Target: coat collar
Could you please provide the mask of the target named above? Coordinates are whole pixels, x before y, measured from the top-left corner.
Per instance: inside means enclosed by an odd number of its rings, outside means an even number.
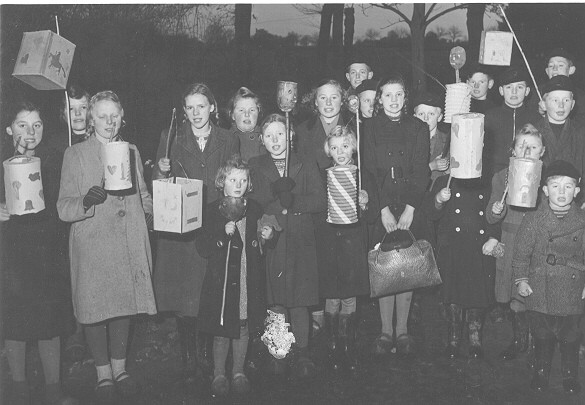
[[[205,160],[217,150],[224,147],[226,140],[221,135],[218,127],[211,123],[211,131],[206,145],[204,151],[201,150],[191,129],[191,125],[187,122],[182,125],[179,129],[176,142],[185,149],[198,160]]]
[[[281,177],[269,153],[263,155],[259,156],[259,165],[262,170],[271,181],[275,181]],[[303,164],[301,160],[297,156],[295,153],[291,153],[290,157],[289,166],[289,177],[295,179],[301,169]]]

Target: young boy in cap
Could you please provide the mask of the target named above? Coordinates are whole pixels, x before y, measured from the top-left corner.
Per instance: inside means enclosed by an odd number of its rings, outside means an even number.
[[[585,215],[573,201],[579,192],[580,172],[568,161],[556,160],[547,167],[544,174],[546,184],[542,188],[549,201],[540,205],[536,211],[530,212],[525,215],[517,235],[512,265],[519,295],[526,297],[527,314],[534,339],[535,355],[534,374],[530,388],[541,392],[547,389],[555,345],[558,340],[560,346],[563,387],[566,393],[575,394],[581,390],[578,380],[579,345],[581,337],[579,323],[583,310],[583,300],[585,296],[585,267],[584,263],[585,245]]]
[[[347,91],[347,96],[356,94],[356,89],[364,80],[368,79],[372,79],[373,75],[373,71],[368,64],[360,60],[358,61],[354,61],[347,66],[346,73],[346,78],[351,85]]]
[[[499,92],[504,100],[502,105],[488,110],[485,114],[486,142],[483,154],[490,158],[486,163],[491,173],[495,173],[509,166],[510,148],[517,131],[527,123],[535,123],[539,117],[529,111],[524,102],[531,90],[527,73],[519,67],[510,67],[502,73],[499,79]]]
[[[378,82],[375,80],[370,79],[366,79],[361,82],[357,87],[355,91],[359,99],[359,107],[362,118],[372,118],[374,110],[376,93]]]
[[[467,83],[471,88],[471,104],[470,111],[483,114],[490,109],[496,106],[494,102],[487,97],[489,90],[494,86],[494,81],[489,70],[485,65],[477,64],[471,64],[467,72],[468,74]]]

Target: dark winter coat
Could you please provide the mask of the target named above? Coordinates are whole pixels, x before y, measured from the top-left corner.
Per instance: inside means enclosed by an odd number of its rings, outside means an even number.
[[[263,154],[267,153],[266,149],[261,142],[261,137],[262,135],[261,130],[258,126],[251,132],[243,132],[238,129],[234,124],[230,130],[240,141],[240,155],[245,161],[249,161],[253,157]]]
[[[159,311],[174,311],[185,316],[197,316],[201,289],[207,263],[197,252],[195,245],[195,231],[184,234],[162,233],[158,233],[158,245],[154,278],[155,292]],[[187,122],[179,126],[177,136],[172,139],[170,150],[171,176],[186,177],[203,181],[203,203],[207,204],[219,198],[219,194],[214,185],[217,170],[234,154],[239,153],[239,140],[229,130],[225,130],[213,125],[205,148],[202,152],[193,134],[190,123]],[[167,131],[163,130],[157,154],[156,162],[166,154]],[[158,163],[154,164],[153,179],[158,179],[163,177],[158,168]]]
[[[310,306],[318,303],[318,278],[314,226],[311,214],[326,210],[326,193],[317,167],[313,160],[300,157],[293,153],[290,156],[289,176],[297,183],[292,191],[294,195],[294,204],[285,215],[278,199],[271,193],[271,184],[278,179],[280,175],[270,155],[266,154],[252,159],[250,163],[252,178],[253,192],[250,197],[258,201],[263,207],[266,214],[275,215],[279,223],[284,229],[280,236],[275,249],[267,251],[267,301],[269,305],[281,305],[285,307]]]
[[[321,120],[317,115],[300,124],[295,130],[297,149],[299,154],[303,155],[316,161],[323,179],[325,179],[325,169],[326,169],[332,166],[332,159],[325,154],[324,147],[325,142],[328,136],[323,127]],[[338,119],[337,125],[344,125],[345,121],[341,113]]]
[[[240,292],[241,256],[243,247],[246,252],[246,268],[247,314],[248,326],[251,334],[261,330],[266,312],[266,277],[264,257],[261,256],[258,234],[258,221],[262,216],[263,210],[255,200],[247,199],[246,224],[244,242],[238,228],[230,239],[225,232],[225,226],[228,221],[219,210],[219,200],[213,202],[207,206],[204,217],[203,227],[197,231],[196,246],[200,255],[208,260],[207,269],[201,294],[201,302],[198,320],[198,325],[201,330],[217,336],[223,336],[235,339],[240,338]],[[225,275],[225,265],[228,245],[231,239],[224,319],[224,326],[220,325],[220,321]],[[275,231],[275,237],[264,245],[266,249],[272,247],[276,237]]]
[[[431,219],[437,221],[437,262],[443,282],[444,302],[458,304],[466,308],[485,308],[490,306],[494,299],[495,258],[482,254],[482,246],[491,237],[499,239],[499,226],[487,224],[485,211],[490,195],[490,182],[486,179],[452,179],[450,184],[451,192],[451,199],[444,204],[440,210],[435,207],[435,199],[438,192],[445,187],[449,176],[443,176],[436,181],[433,189],[426,200],[426,209]]]
[[[491,109],[497,106],[496,105],[489,97],[484,100],[480,100],[472,98],[471,97],[470,112],[485,114]]]
[[[449,134],[448,134],[437,129],[435,135],[430,140],[430,148],[429,163],[436,159],[438,157],[442,155],[449,157],[448,143],[449,141]],[[432,186],[433,182],[439,177],[448,172],[444,171],[432,170],[431,173],[431,182],[429,187],[429,191]]]
[[[560,219],[553,213],[548,203],[542,203],[537,210],[526,214],[517,234],[513,262],[514,277],[517,281],[525,278],[534,293],[525,298],[526,309],[546,314],[559,316],[578,315],[583,313],[583,301],[581,297],[585,282],[585,265],[583,265],[585,249],[585,213],[574,204],[566,215]],[[552,263],[551,258],[562,259],[570,259],[567,265],[559,264],[548,264],[547,259]]]
[[[56,206],[58,197],[62,158],[59,152],[42,143],[35,150],[35,156],[41,159],[41,172],[45,209],[37,213],[22,215],[12,215],[8,221],[0,223],[0,232],[2,236],[2,263],[1,267],[2,309],[4,338],[19,341],[42,339],[47,340],[65,333],[65,322],[72,317],[65,312],[71,307],[67,304],[71,297],[67,261],[67,227],[59,219]],[[4,176],[2,167],[0,181],[0,201],[4,202]],[[10,157],[13,148],[5,147],[2,162]]]
[[[546,149],[542,159],[545,166],[547,166],[554,161],[560,159],[565,160],[573,164],[581,174],[585,172],[585,158],[584,154],[585,134],[585,129],[580,121],[569,118],[566,121],[561,134],[560,139],[555,135],[550,125],[547,117],[543,117],[534,125],[542,135]]]

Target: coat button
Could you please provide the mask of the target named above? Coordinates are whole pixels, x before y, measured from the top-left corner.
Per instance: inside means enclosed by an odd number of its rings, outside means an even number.
[[[460,193],[459,192],[454,195],[458,198],[460,197]]]
[[[203,163],[201,163],[201,167],[204,168],[205,166],[205,164]]]
[[[484,212],[483,211],[479,211],[479,215],[482,216],[484,215]]]
[[[479,233],[483,235],[485,232],[482,228],[479,232]]]
[[[455,209],[455,213],[459,214],[460,213],[460,209]]]
[[[341,236],[341,232],[339,231],[337,231],[336,234],[339,238]]]
[[[126,214],[124,210],[120,210],[118,213],[118,214],[120,217],[124,217]]]
[[[400,156],[403,156],[404,155],[404,151],[399,151]]]
[[[124,196],[118,196],[118,200],[122,201],[123,199],[124,201]]]
[[[572,239],[575,241],[579,240],[578,239],[578,237],[576,236]]]
[[[252,243],[252,245],[255,249],[258,245],[258,241],[257,240],[253,240]]]
[[[460,227],[457,227],[455,228],[456,232],[460,232]]]
[[[390,152],[387,154],[391,157],[392,156],[392,152]]]
[[[574,273],[572,276],[572,279],[575,279],[576,277],[576,276]]]
[[[485,197],[481,194],[478,196],[480,200],[484,198]]]
[[[548,241],[551,243],[554,241],[553,237],[552,239],[551,237]]]
[[[221,248],[222,246],[223,248],[223,243],[220,239],[218,242],[217,240],[217,246]]]

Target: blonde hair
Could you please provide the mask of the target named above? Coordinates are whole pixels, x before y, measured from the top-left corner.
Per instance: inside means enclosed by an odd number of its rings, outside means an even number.
[[[330,131],[324,144],[324,148],[325,154],[329,157],[331,157],[330,151],[330,147],[329,142],[334,138],[341,138],[347,141],[351,148],[351,154],[355,153],[357,150],[357,140],[354,133],[349,127],[345,126],[337,125]]]
[[[97,103],[105,100],[113,102],[117,107],[120,111],[121,118],[123,119],[124,115],[124,110],[117,94],[109,90],[96,93],[89,101],[86,120],[86,126],[88,135],[94,135],[95,129],[93,122],[93,111]],[[124,125],[124,121],[122,121],[122,125]]]
[[[215,178],[215,185],[218,190],[223,190],[225,185],[225,180],[227,176],[230,173],[235,170],[241,170],[247,172],[248,178],[248,185],[246,193],[250,192],[252,189],[252,185],[250,175],[250,171],[249,166],[245,160],[243,160],[239,154],[234,154],[231,158],[227,160],[225,164],[219,168]]]

